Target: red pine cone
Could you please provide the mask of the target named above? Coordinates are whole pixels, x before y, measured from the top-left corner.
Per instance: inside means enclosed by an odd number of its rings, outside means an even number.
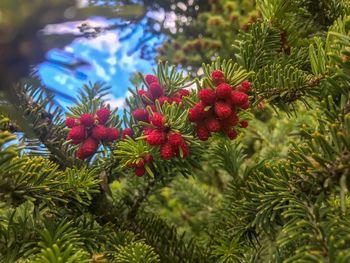
[[[73,127],[68,134],[68,138],[74,140],[75,142],[79,142],[83,141],[86,137],[86,130],[84,126],[83,125],[80,125]]]
[[[188,157],[189,155],[189,149],[188,145],[184,140],[180,145],[181,151],[182,149],[183,156],[182,158],[184,159]]]
[[[107,131],[107,136],[105,140],[109,142],[112,142],[119,139],[120,135],[120,134],[119,130],[118,130],[114,128],[105,128],[107,129],[106,133]]]
[[[183,100],[181,98],[177,97],[173,97],[172,100],[172,102],[174,102],[179,105],[179,104],[183,103]]]
[[[138,108],[140,109],[135,109],[132,113],[133,117],[138,121],[142,121],[147,122],[148,120],[149,115],[146,109],[144,109]]]
[[[207,88],[199,91],[199,98],[203,101],[205,105],[210,105],[214,104],[215,100],[216,100],[216,96],[215,91],[209,88]]]
[[[211,76],[212,80],[215,85],[218,85],[224,82],[225,82],[225,78],[223,72],[219,70],[214,70],[213,72],[212,70]]]
[[[159,128],[164,128],[165,121],[165,117],[162,115],[156,112],[151,116],[149,116],[149,119],[150,123]]]
[[[96,139],[102,141],[100,140],[104,140],[108,138],[108,130],[105,126],[101,125],[96,125],[98,126],[93,127],[92,132],[92,137]]]
[[[210,136],[210,132],[203,126],[197,126],[196,129],[197,135],[199,139],[203,141],[207,141]]]
[[[189,120],[192,122],[198,121],[200,119],[200,115],[195,108],[190,108],[189,111]]]
[[[146,171],[144,167],[135,167],[135,170],[134,171],[136,176],[141,177],[145,174],[145,170]]]
[[[163,144],[166,140],[166,135],[163,131],[156,129],[150,132],[147,137],[146,140],[150,145],[159,145]]]
[[[203,118],[206,119],[215,118],[217,117],[215,113],[214,107],[210,107],[207,111],[204,111]]]
[[[149,135],[154,129],[150,127],[146,126],[143,127],[144,135]]]
[[[151,103],[149,102],[154,100],[152,95],[151,92],[149,92],[144,90],[140,90],[139,89],[138,94],[142,99],[142,100],[145,104],[149,104]]]
[[[235,112],[233,112],[228,118],[221,120],[221,123],[227,126],[234,126],[238,123],[239,119],[239,118]]]
[[[87,155],[85,154],[82,148],[79,148],[76,152],[76,157],[82,160],[87,158],[89,156],[85,156]]]
[[[167,160],[171,159],[173,155],[173,151],[172,147],[170,143],[166,143],[161,146],[160,152],[162,159]]]
[[[152,163],[153,161],[153,156],[150,154],[146,154],[143,159],[144,159],[146,163]]]
[[[217,86],[216,91],[216,95],[218,98],[225,99],[230,97],[232,89],[230,85],[226,83],[221,83],[221,84]]]
[[[168,135],[168,142],[173,146],[179,146],[182,142],[183,144],[184,140],[181,134],[176,132],[169,132]]]
[[[240,126],[243,128],[249,127],[248,126],[249,124],[247,120],[243,120],[240,122]]]
[[[231,128],[231,129],[224,130],[225,134],[232,140],[236,138],[237,138],[238,134],[235,130]]]
[[[76,156],[80,159],[85,159],[89,157],[95,153],[98,148],[99,144],[98,141],[91,137],[88,137],[82,144],[76,153]]]
[[[153,130],[154,129],[148,126],[143,126],[143,131],[144,135],[149,135],[151,131],[152,133]]]
[[[138,159],[136,163],[136,167],[144,167],[145,163],[145,160],[143,158],[139,158],[141,159]]]
[[[170,98],[165,96],[160,96],[158,100],[160,105],[162,106],[165,102],[171,103],[171,99]]]
[[[75,145],[80,144],[82,140],[75,140],[71,138],[69,134],[68,135],[66,139],[67,141],[71,140],[70,143],[70,144],[74,144]]]
[[[189,109],[189,120],[192,122],[198,121],[202,119],[205,115],[205,108],[203,102],[198,102],[193,108]]]
[[[152,112],[157,112],[157,110],[156,105],[149,105],[150,109],[151,107]]]
[[[72,118],[73,117],[68,117],[65,122],[67,127],[69,128],[73,128],[74,127],[76,123],[76,119]]]
[[[249,104],[248,95],[240,91],[233,91],[231,94],[231,98],[232,104],[233,104],[240,107],[248,102]]]
[[[244,92],[248,92],[250,90],[251,84],[249,81],[246,80],[241,83],[242,89],[241,91]]]
[[[81,124],[88,128],[93,126],[94,122],[94,118],[91,114],[85,113],[80,116],[80,120]]]
[[[221,126],[219,120],[218,120],[214,118],[211,118],[206,120],[206,129],[211,132],[219,132],[221,130]]]
[[[190,95],[190,91],[185,89],[179,89],[174,95],[174,96],[179,97],[181,98],[185,96],[189,96]]]
[[[176,156],[181,156],[180,153],[180,148],[182,152],[182,158],[184,159],[188,157],[190,153],[190,151],[188,147],[188,145],[184,140],[179,146],[173,147],[173,154],[174,152]]]
[[[163,89],[158,82],[154,82],[149,85],[149,89],[151,93],[153,98],[158,98],[163,95],[164,92]]]
[[[98,110],[97,109],[96,114],[97,118],[100,124],[105,124],[108,120],[110,116],[110,112],[111,113],[109,109],[107,108],[102,108]]]
[[[215,109],[214,107],[215,112],[219,119],[224,119],[229,117],[232,113],[232,111],[230,105],[226,104],[227,103],[221,102],[220,101],[215,103]]]
[[[143,90],[138,90],[138,95],[142,98],[143,95],[147,93],[147,91]]]
[[[158,78],[156,76],[149,74],[145,76],[145,80],[148,85],[149,85],[155,82],[158,82]]]
[[[125,128],[122,132],[122,138],[125,139],[127,135],[128,136],[130,136],[128,137],[133,138],[133,130],[130,128]]]
[[[250,102],[248,101],[242,105],[240,105],[241,109],[246,110],[249,108],[250,104]]]

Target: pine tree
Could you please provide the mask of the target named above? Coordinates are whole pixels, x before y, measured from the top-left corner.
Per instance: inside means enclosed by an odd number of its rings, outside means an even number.
[[[344,1],[278,0],[256,0],[256,6],[248,7],[246,14],[256,7],[262,17],[228,40],[232,50],[222,57],[202,61],[203,76],[195,78],[161,61],[151,76],[148,72],[139,75],[122,116],[118,116],[104,99],[110,89],[101,83],[83,86],[77,103],[68,109],[67,115],[52,102],[52,95],[36,79],[35,74],[13,86],[18,104],[10,105],[12,110],[0,113],[0,262],[350,262],[349,182],[350,170],[350,62],[349,5]],[[237,1],[221,1],[213,5],[229,4]],[[9,113],[21,116],[22,123]],[[0,104],[7,103],[3,97]]]

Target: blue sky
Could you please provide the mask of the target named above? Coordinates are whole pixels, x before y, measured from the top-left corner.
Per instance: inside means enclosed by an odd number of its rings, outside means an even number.
[[[94,38],[77,38],[63,50],[51,50],[47,55],[48,58],[55,58],[64,61],[68,60],[81,59],[88,62],[91,65],[78,68],[78,70],[74,71],[67,70],[46,61],[38,66],[40,77],[46,86],[61,93],[76,97],[80,88],[84,83],[102,81],[111,87],[111,95],[108,99],[112,107],[122,107],[124,99],[127,94],[127,90],[131,85],[129,79],[132,74],[139,71],[145,74],[151,72],[155,62],[145,60],[140,58],[140,50],[135,50],[136,44],[142,35],[143,31],[142,23],[137,26],[136,31],[132,34],[130,38],[120,41],[121,36],[128,32],[125,31],[121,32],[117,30],[106,31]],[[69,33],[79,33],[78,27],[82,21],[77,21],[55,25],[49,25],[46,29],[48,33],[54,33],[58,34]],[[117,20],[108,20],[98,17],[93,17],[83,22],[88,23],[93,26],[99,26],[104,27],[116,21]],[[65,107],[73,103],[65,99],[57,94],[56,98],[61,106]],[[160,38],[154,38],[150,44],[159,42]]]

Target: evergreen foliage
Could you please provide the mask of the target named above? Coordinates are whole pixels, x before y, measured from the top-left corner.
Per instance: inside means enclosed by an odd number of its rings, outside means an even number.
[[[13,85],[19,104],[10,105],[16,111],[2,110],[0,119],[0,262],[245,262],[350,262],[350,220],[349,208],[350,166],[350,6],[345,1],[279,0],[233,1],[211,1],[212,10],[201,13],[171,41],[217,41],[224,50],[199,52],[201,57],[191,54],[180,64],[202,69],[203,74],[195,78],[196,71],[186,75],[165,63],[160,63],[154,72],[165,96],[178,101],[160,103],[160,98],[152,101],[146,93],[152,84],[144,75],[140,76],[128,102],[122,119],[104,100],[110,89],[101,83],[85,85],[75,105],[69,108],[67,116],[77,119],[84,113],[95,114],[98,109],[105,108],[112,111],[105,125],[119,129],[131,128],[134,134],[112,142],[102,142],[94,154],[84,161],[76,159],[75,150],[81,146],[69,144],[62,110],[52,103],[52,97],[34,76]],[[249,120],[249,128],[238,127],[239,135],[233,142],[222,134],[216,133],[204,142],[197,137],[194,124],[189,121],[190,109],[199,101],[199,91],[207,88],[214,89],[216,85],[211,74],[215,70],[222,70],[227,83],[236,88],[247,78],[252,84],[248,93],[251,105],[248,110],[239,112],[239,120]],[[177,132],[189,148],[189,154],[182,148],[169,160],[163,158],[160,145],[149,145],[145,127],[156,129],[154,123],[136,119],[132,113],[137,108],[151,116],[157,111],[165,121],[159,126],[167,132]],[[222,30],[232,25],[224,18],[236,14],[242,22],[253,11],[260,16],[239,30],[237,25],[231,30]],[[143,177],[137,177],[131,168],[137,167],[147,154],[154,158],[142,166],[145,170]],[[191,93],[179,98],[176,94],[191,85]],[[170,48],[166,56],[172,63],[177,59]],[[203,34],[187,38],[195,29]],[[211,27],[204,31],[203,23],[209,23],[218,30]],[[1,107],[7,99],[0,98]]]

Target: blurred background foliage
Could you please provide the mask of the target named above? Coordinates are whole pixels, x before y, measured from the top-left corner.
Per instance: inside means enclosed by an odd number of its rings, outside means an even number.
[[[342,33],[342,41],[349,44],[345,28],[349,22],[344,18],[344,28],[342,17],[349,14],[347,2],[332,0],[302,0],[290,1],[268,0],[252,1],[248,0],[128,1],[89,1],[82,6],[71,1],[40,1],[0,0],[0,113],[12,118],[1,116],[1,147],[4,158],[16,156],[19,150],[5,144],[13,139],[9,132],[24,131],[36,148],[26,146],[26,151],[53,159],[57,165],[41,157],[32,161],[24,156],[2,164],[2,175],[19,177],[24,183],[12,188],[12,181],[0,182],[0,190],[11,194],[0,196],[14,203],[16,208],[0,208],[0,230],[4,235],[0,242],[0,248],[9,252],[2,257],[9,263],[19,255],[25,257],[24,250],[34,252],[28,262],[40,262],[45,256],[45,251],[27,241],[33,239],[50,251],[56,251],[55,243],[78,263],[89,260],[88,251],[95,262],[105,262],[112,257],[117,262],[139,262],[143,256],[146,262],[159,262],[159,257],[178,262],[180,257],[199,252],[190,245],[194,236],[205,257],[211,253],[213,262],[265,262],[280,262],[285,255],[290,256],[303,241],[299,240],[289,243],[284,231],[290,230],[294,239],[295,228],[280,223],[290,215],[276,212],[270,194],[277,200],[292,187],[294,192],[288,198],[290,205],[298,208],[296,214],[310,216],[313,230],[323,233],[318,227],[326,225],[322,230],[333,231],[331,226],[338,225],[345,228],[347,221],[325,218],[324,214],[349,215],[343,208],[350,202],[343,191],[340,199],[338,192],[339,175],[346,168],[347,152],[332,154],[323,169],[323,152],[331,151],[316,131],[327,134],[326,138],[335,149],[346,140],[333,130],[348,120],[348,93],[344,92],[348,86],[348,53],[344,53],[339,61],[340,50],[332,50],[332,45],[322,47],[320,40],[334,42],[328,30]],[[184,69],[194,76],[203,76],[202,63],[211,63],[218,56],[235,59],[249,70],[255,70],[253,91],[265,96],[266,106],[261,109],[254,107],[249,117],[249,126],[234,143],[216,137],[203,154],[203,162],[192,170],[189,179],[178,175],[177,170],[162,182],[141,180],[128,173],[117,175],[110,188],[114,207],[96,207],[91,198],[98,189],[95,173],[61,168],[74,165],[80,168],[83,164],[76,162],[64,141],[63,114],[60,108],[52,103],[54,93],[38,81],[34,66],[46,59],[45,53],[52,48],[61,48],[77,37],[92,37],[115,28],[132,27],[144,20],[144,36],[140,41],[143,57],[150,60],[165,61]],[[121,19],[120,23],[103,28],[82,27],[81,35],[56,36],[39,34],[45,25],[86,18],[92,15]],[[268,79],[271,75],[288,79],[284,91],[272,97],[276,83]],[[48,208],[61,204],[67,219],[62,221]],[[59,239],[53,240],[63,228],[66,232],[66,240],[73,240],[71,249]],[[167,40],[159,45],[148,44],[149,37],[165,35]],[[308,101],[302,101],[304,94],[294,92],[317,86],[322,89],[311,90]],[[35,213],[33,200],[42,201],[44,216]],[[295,168],[305,167],[305,177],[287,174]],[[60,65],[70,69],[89,62],[79,61]],[[72,211],[76,209],[85,213],[71,223]],[[97,159],[97,167],[112,167],[113,163]],[[111,210],[106,219],[98,217],[99,209]],[[309,49],[310,44],[318,52],[311,63]],[[23,238],[23,242],[11,242],[12,232]],[[160,19],[153,16],[158,10],[165,13]],[[139,76],[133,75],[133,83],[140,84]],[[328,57],[323,47],[333,53],[333,57]],[[286,246],[279,249],[276,239]],[[33,227],[35,219],[42,229]],[[90,219],[92,209],[98,215]],[[310,219],[301,218],[302,225]],[[310,240],[316,235],[306,233]],[[270,189],[271,181],[278,184]],[[172,26],[166,24],[174,17]],[[37,177],[26,177],[26,172]],[[119,227],[117,232],[110,222]],[[37,100],[27,99],[28,94]],[[101,204],[108,204],[108,198]],[[177,226],[177,232],[170,226]],[[165,249],[162,242],[168,245]],[[328,246],[322,243],[321,248]]]

